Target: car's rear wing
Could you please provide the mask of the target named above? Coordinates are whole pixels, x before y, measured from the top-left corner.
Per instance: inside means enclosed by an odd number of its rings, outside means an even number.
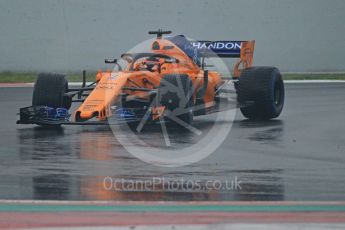
[[[191,45],[195,48],[202,54],[209,57],[216,56],[228,58],[235,58],[240,57],[241,43],[243,41],[191,41]]]
[[[253,58],[255,42],[254,40],[251,41],[191,41],[191,45],[199,51],[202,56],[207,57],[211,57],[232,58],[240,58],[236,64],[235,64],[234,68],[233,77],[239,77],[243,69],[251,67],[253,62]]]

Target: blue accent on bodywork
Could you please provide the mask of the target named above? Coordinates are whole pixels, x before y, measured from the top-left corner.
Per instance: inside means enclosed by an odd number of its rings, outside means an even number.
[[[194,48],[190,41],[187,40],[184,35],[176,35],[178,36],[169,37],[165,38],[175,44],[178,47],[188,56],[193,60],[193,62],[200,66],[201,64],[201,54],[198,49]]]
[[[67,109],[63,108],[56,108],[45,106],[44,107],[40,107],[38,113],[36,114],[37,118],[45,120],[62,121],[68,121],[70,114],[69,114]]]
[[[115,113],[118,120],[132,120],[136,118],[135,113],[128,109],[124,108],[118,108],[120,109],[116,109]]]

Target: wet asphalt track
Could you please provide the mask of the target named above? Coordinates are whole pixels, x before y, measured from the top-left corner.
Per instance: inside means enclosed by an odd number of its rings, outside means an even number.
[[[30,104],[32,88],[0,88],[1,117],[0,122],[0,199],[43,199],[74,200],[232,200],[240,201],[249,200],[345,200],[345,84],[287,84],[286,89],[286,103],[284,111],[279,119],[268,122],[251,122],[244,120],[239,113],[225,142],[209,157],[195,164],[178,168],[162,168],[145,163],[133,157],[119,144],[108,127],[104,126],[83,127],[71,126],[51,131],[33,126],[15,125],[17,109]],[[140,180],[165,177],[174,180],[182,179],[193,181],[218,180],[222,182],[232,180],[237,177],[241,182],[241,189],[221,191],[212,190],[187,192],[180,189],[174,192],[168,191],[124,192],[104,189],[103,180],[106,176],[131,180]],[[170,137],[173,145],[184,145],[193,140],[188,133],[172,132]],[[203,119],[195,121],[195,126],[203,130],[213,123]],[[153,142],[157,141],[157,132],[153,130],[145,132],[145,139]]]

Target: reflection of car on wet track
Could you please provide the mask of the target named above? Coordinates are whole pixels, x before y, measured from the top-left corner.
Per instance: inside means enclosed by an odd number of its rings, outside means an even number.
[[[265,120],[280,116],[284,102],[284,87],[281,75],[278,69],[273,67],[252,67],[254,47],[254,41],[189,41],[182,35],[162,38],[163,34],[168,34],[172,32],[159,30],[148,32],[157,35],[150,48],[150,52],[136,53],[126,53],[121,56],[128,64],[124,69],[118,64],[116,59],[105,59],[106,63],[113,63],[118,70],[97,73],[95,82],[87,86],[84,78],[82,87],[74,89],[68,88],[68,83],[64,75],[59,74],[43,73],[39,74],[35,84],[31,106],[20,109],[20,118],[17,123],[24,124],[35,124],[52,126],[66,124],[96,124],[103,123],[111,117],[126,121],[135,121],[143,124],[153,121],[169,121],[185,127],[190,126],[194,116],[198,116],[218,112],[226,108],[220,108],[220,103],[230,103],[226,98],[220,97],[221,93],[229,93],[225,86],[230,82],[234,84],[237,92],[237,104],[240,108],[244,116],[250,119]],[[224,78],[220,72],[208,70],[208,66],[205,59],[214,57],[239,58],[234,67],[232,78]],[[73,113],[71,121],[69,112],[72,102],[83,102]],[[97,122],[88,120],[97,118]]]

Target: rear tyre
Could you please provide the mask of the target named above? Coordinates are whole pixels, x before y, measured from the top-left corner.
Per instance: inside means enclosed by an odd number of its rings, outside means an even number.
[[[185,123],[189,125],[193,122],[193,115],[192,108],[193,104],[192,89],[192,82],[188,75],[184,74],[168,74],[163,77],[160,83],[159,90],[159,95],[158,99],[160,105],[165,106],[167,110],[173,114],[176,114],[176,118],[181,120]]]
[[[253,67],[244,70],[239,78],[239,81],[237,85],[238,102],[241,104],[240,110],[245,117],[249,119],[260,120],[267,120],[275,118],[279,116],[282,111],[284,104],[285,94],[284,85],[281,74],[277,68],[273,67]]]
[[[64,94],[68,91],[68,83],[65,77],[65,75],[49,73],[40,73],[38,76],[34,86],[32,101],[32,106],[47,106],[57,108],[63,108],[70,109],[72,101],[70,97]]]

